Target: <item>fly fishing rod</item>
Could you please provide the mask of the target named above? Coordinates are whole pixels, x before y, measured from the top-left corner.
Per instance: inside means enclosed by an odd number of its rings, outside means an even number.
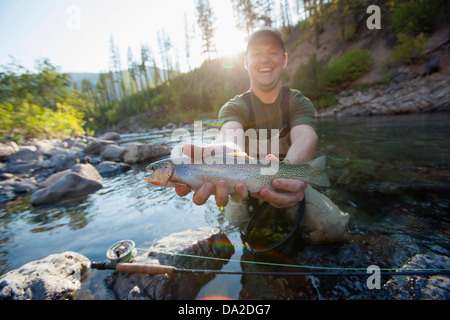
[[[189,269],[177,268],[173,266],[139,263],[135,263],[99,262],[92,262],[90,268],[102,270],[115,270],[116,272],[133,273],[153,275],[163,274],[186,273],[218,274],[237,275],[268,275],[291,276],[358,276],[367,276],[371,274],[370,272],[356,271],[307,271],[293,272],[271,271],[235,271],[219,270]],[[390,276],[395,275],[399,276],[424,275],[450,275],[450,269],[444,269],[442,270],[432,270],[426,271],[422,270],[400,271],[386,271],[380,272],[380,275],[386,275]]]
[[[177,268],[173,266],[162,265],[146,263],[133,263],[129,262],[136,254],[135,243],[131,240],[123,240],[111,246],[108,250],[106,255],[110,262],[91,262],[91,268],[101,270],[114,270],[118,272],[143,274],[154,275],[163,274],[186,273],[196,274],[200,273],[205,274],[249,275],[268,275],[291,276],[368,276],[372,272],[362,271],[349,271],[344,268],[340,270],[328,271],[313,271],[306,266],[302,268],[311,270],[295,272],[271,271],[239,271],[192,269]],[[410,270],[383,270],[379,275],[398,276],[402,276],[423,275],[427,276],[436,275],[450,275],[450,269],[414,269]]]

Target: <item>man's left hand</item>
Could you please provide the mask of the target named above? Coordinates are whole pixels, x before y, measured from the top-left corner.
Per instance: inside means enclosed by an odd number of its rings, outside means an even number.
[[[266,188],[261,189],[258,193],[251,193],[252,197],[263,200],[267,202],[274,207],[279,208],[289,208],[294,206],[298,203],[303,200],[304,196],[304,192],[308,184],[300,180],[288,179],[276,179],[272,181],[272,187],[277,190],[273,190]],[[272,155],[268,155],[265,160],[275,161],[279,161],[276,157]]]

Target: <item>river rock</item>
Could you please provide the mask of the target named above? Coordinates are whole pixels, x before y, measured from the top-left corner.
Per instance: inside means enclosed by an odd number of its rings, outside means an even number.
[[[145,144],[137,143],[133,143],[125,146],[126,150],[123,156],[123,161],[129,164],[138,163],[170,154],[170,150],[168,147],[160,145]]]
[[[109,140],[116,141],[120,140],[121,137],[119,133],[115,132],[106,132],[99,138],[102,140]]]
[[[38,183],[34,177],[26,175],[20,176],[9,173],[0,173],[0,203],[8,201],[15,199],[17,194],[23,194],[29,192],[37,187]]]
[[[174,266],[178,268],[193,268],[219,270],[225,262],[220,260],[204,259],[195,259],[191,257],[182,256],[178,254],[191,255],[198,255],[218,258],[229,259],[234,252],[234,248],[226,236],[218,227],[203,227],[196,230],[189,230],[173,234],[159,240],[144,253],[133,258],[132,262]],[[195,299],[202,286],[214,278],[213,274],[199,273],[195,275],[183,273],[178,273],[159,275],[128,274],[115,272],[105,279],[106,285],[114,294],[120,300],[175,299]]]
[[[9,173],[5,173],[0,176],[0,189],[2,189],[0,193],[5,197],[8,197],[8,193],[4,194],[3,191],[9,190],[12,192],[9,196],[10,200],[14,199],[16,194],[21,194],[29,192],[39,185],[34,177],[20,177]],[[0,202],[2,202],[1,199],[2,196],[0,196]]]
[[[44,188],[38,190],[34,192],[30,200],[33,205],[48,204],[83,197],[98,190],[104,186],[101,182],[101,177],[97,170],[90,164],[79,164],[74,166],[71,170],[66,170],[51,176],[45,181],[43,183]]]
[[[104,161],[94,166],[102,177],[108,177],[116,175],[120,173],[128,171],[131,167],[129,165],[122,163],[115,162],[109,161]]]
[[[51,157],[53,154],[55,148],[59,145],[59,141],[55,139],[37,140],[33,140],[33,145],[37,148],[37,152],[38,151],[45,156]]]
[[[43,157],[41,153],[35,150],[31,150],[27,148],[23,148],[16,152],[11,154],[6,159],[10,162],[18,162],[22,163],[25,162],[38,161],[42,161]]]
[[[440,67],[440,55],[438,54],[434,56],[429,60],[424,68],[423,75],[429,75],[439,71]]]
[[[64,152],[60,153],[55,153],[51,156],[50,161],[50,167],[53,168],[54,172],[56,172],[69,169],[80,162],[79,156],[74,154],[72,155]]]
[[[393,276],[383,287],[390,292],[392,298],[400,300],[450,300],[450,277],[443,275],[434,275],[432,276]],[[433,254],[418,254],[407,261],[407,263],[399,269],[405,271],[412,269],[450,269],[450,257]]]
[[[9,141],[5,143],[0,143],[0,160],[9,155],[18,151],[19,151],[19,148],[16,143],[12,141]]]
[[[0,170],[5,173],[7,172],[9,173],[18,174],[23,173],[30,174],[34,172],[36,166],[43,161],[43,157],[41,153],[34,148],[34,151],[26,147],[20,147],[22,148],[18,151],[10,154],[2,159],[2,161],[4,164]]]
[[[108,145],[112,145],[116,144],[116,142],[111,140],[91,139],[91,140],[88,144],[83,150],[85,154],[100,155],[104,147]]]
[[[110,145],[106,145],[102,150],[100,154],[105,160],[119,162],[123,161],[123,156],[125,152],[126,148],[117,145],[111,144]]]
[[[79,253],[68,251],[63,253],[50,255],[43,259],[30,262],[17,269],[11,271],[0,277],[0,300],[71,300],[75,298],[76,294],[80,287],[82,282],[86,276],[90,265],[89,259]]]

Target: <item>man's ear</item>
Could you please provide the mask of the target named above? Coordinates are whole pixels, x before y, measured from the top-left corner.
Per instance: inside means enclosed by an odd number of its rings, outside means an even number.
[[[286,68],[288,56],[287,57],[287,53],[285,53],[283,59],[283,68]]]

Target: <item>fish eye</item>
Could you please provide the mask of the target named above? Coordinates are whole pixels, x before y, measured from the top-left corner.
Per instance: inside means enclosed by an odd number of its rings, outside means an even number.
[[[148,168],[147,167],[147,171],[152,171],[152,172],[156,171],[157,167],[156,169],[156,166],[153,165],[151,166]]]

